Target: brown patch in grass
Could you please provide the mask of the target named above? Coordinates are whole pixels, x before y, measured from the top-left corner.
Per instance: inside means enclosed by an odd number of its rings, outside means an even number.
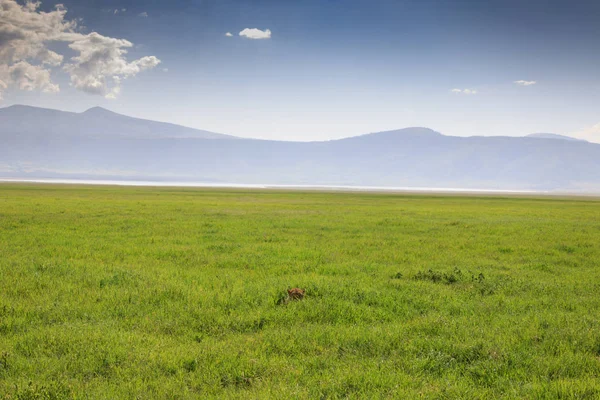
[[[298,288],[288,289],[288,298],[291,300],[301,300],[304,298],[305,294],[305,290]]]

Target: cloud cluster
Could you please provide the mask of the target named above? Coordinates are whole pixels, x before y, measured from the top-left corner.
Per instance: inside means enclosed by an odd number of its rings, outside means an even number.
[[[521,80],[517,80],[519,81],[514,81],[515,84],[522,86],[529,86],[534,85],[538,82],[536,81],[531,81]]]
[[[153,68],[159,64],[160,60],[153,56],[145,57],[128,63],[124,57],[127,52],[126,48],[133,47],[132,43],[123,39],[117,39],[103,36],[95,32],[74,39],[68,46],[80,54],[72,58],[70,62],[62,68],[71,75],[71,84],[76,88],[88,93],[103,95],[109,98],[115,98],[120,91],[120,85],[122,80],[136,75],[143,70]],[[107,84],[110,80],[112,85]]]
[[[270,39],[271,37],[271,30],[267,29],[263,31],[259,29],[255,28],[245,28],[245,29],[240,32],[239,31],[239,36],[245,37],[249,39]]]
[[[7,65],[0,65],[0,76],[4,77],[6,81],[0,84],[0,91],[7,88],[10,83],[21,90],[30,91],[38,89],[48,93],[56,92],[60,91],[58,85],[51,83],[50,71],[38,65],[32,65],[25,61],[20,61],[9,66]]]
[[[600,123],[597,124],[579,131],[570,133],[570,136],[580,139],[586,140],[591,142],[600,143]]]
[[[477,90],[473,89],[460,89],[456,88],[451,90],[452,93],[463,94],[469,95],[473,95],[477,94]]]
[[[478,94],[478,91],[475,89],[471,89],[467,88],[465,89],[455,88],[450,90],[450,92],[458,94],[473,95]],[[531,86],[537,84],[537,81],[536,81],[517,80],[519,81],[514,81],[513,83],[518,85],[521,86]]]
[[[122,80],[132,77],[144,70],[152,68],[159,64],[160,60],[153,56],[141,58],[130,62],[126,61],[127,48],[132,47],[132,43],[126,40],[107,37],[95,32],[84,34],[79,32],[77,20],[65,20],[67,9],[59,4],[50,12],[39,11],[40,2],[27,1],[23,5],[14,0],[0,0],[0,99],[3,91],[11,87],[26,91],[39,90],[46,92],[59,92],[59,86],[51,81],[51,70],[62,65],[62,69],[70,75],[72,86],[89,93],[104,95],[109,98],[113,98],[119,93]],[[65,64],[64,56],[49,49],[47,44],[61,41],[78,53]]]
[[[0,101],[3,100],[3,91],[7,89],[7,85],[4,81],[0,80]]]

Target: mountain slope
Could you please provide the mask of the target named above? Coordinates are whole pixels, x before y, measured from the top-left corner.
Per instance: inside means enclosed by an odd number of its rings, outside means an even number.
[[[18,137],[22,139],[33,138],[63,137],[104,136],[117,136],[149,139],[150,138],[186,138],[209,139],[233,139],[233,136],[226,135],[184,127],[177,125],[135,118],[115,113],[99,107],[95,107],[82,113],[73,113],[26,106],[17,105],[0,109],[0,137]]]
[[[7,177],[64,177],[126,179],[155,179],[239,183],[436,187],[587,191],[600,191],[600,145],[582,141],[553,140],[525,137],[450,137],[425,128],[410,128],[323,142],[292,142],[240,139],[228,136],[180,137],[170,131],[153,131],[164,125],[113,114],[105,110],[94,109],[82,114],[59,113],[35,109],[28,118],[35,119],[39,130],[20,137],[18,120],[12,125],[2,119],[4,110],[0,110],[0,175]],[[91,113],[98,128],[90,134],[88,130],[60,132],[64,119],[73,122],[73,115],[87,118]],[[108,125],[126,130],[116,135],[108,131]],[[114,121],[121,118],[126,121],[120,126]]]
[[[533,134],[528,135],[525,137],[544,139],[569,140],[567,141],[582,141],[582,139],[579,139],[568,136],[549,133],[535,133]]]

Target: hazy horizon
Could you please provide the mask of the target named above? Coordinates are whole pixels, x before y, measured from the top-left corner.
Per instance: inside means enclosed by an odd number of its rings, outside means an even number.
[[[20,104],[78,112],[98,105],[121,114],[242,137],[303,141],[326,140],[416,126],[427,127],[450,136],[521,136],[539,132],[565,135],[600,142],[600,79],[596,66],[600,64],[600,53],[595,51],[600,32],[600,3],[595,1],[559,2],[529,1],[456,2],[378,1],[321,2],[179,1],[142,4],[127,0],[103,1],[44,1],[40,4],[0,0],[0,61],[0,107]]]
[[[540,138],[495,136],[462,137],[445,135],[427,128],[410,128],[366,134],[337,140],[301,142],[286,140],[251,140],[169,124],[133,118],[96,108],[83,113],[73,113],[23,106],[0,109],[0,177],[130,180],[158,180],[246,184],[264,183],[286,185],[363,186],[412,187],[587,192],[600,193],[600,144],[552,136]]]
[[[364,132],[353,135],[330,139],[308,139],[304,140],[284,139],[264,139],[255,137],[239,136],[231,135],[226,132],[216,132],[208,131],[167,121],[162,121],[150,119],[133,117],[104,107],[97,106],[81,111],[74,111],[55,109],[19,104],[14,104],[6,107],[0,107],[0,110],[15,107],[30,107],[38,109],[65,112],[75,114],[84,114],[96,110],[101,110],[127,117],[139,119],[144,121],[164,123],[205,132],[209,132],[221,135],[231,136],[233,138],[259,140],[269,140],[285,142],[312,143],[310,142],[325,142],[359,137],[379,133],[398,132],[416,129],[422,129],[431,131],[444,136],[459,137],[465,138],[474,137],[487,137],[484,135],[464,136],[458,135],[448,135],[443,132],[437,131],[426,126],[414,126],[400,127],[386,131],[374,132]],[[577,139],[568,135],[559,134],[548,132],[534,132],[516,136],[501,135],[487,136],[488,137],[538,138],[549,139],[567,139],[588,141],[584,139]],[[589,141],[591,143],[598,143],[593,141]]]

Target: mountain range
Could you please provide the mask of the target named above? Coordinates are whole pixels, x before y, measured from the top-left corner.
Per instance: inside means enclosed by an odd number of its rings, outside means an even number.
[[[544,133],[521,137],[460,137],[446,136],[427,128],[409,128],[322,142],[295,142],[248,139],[125,116],[97,107],[80,114],[25,106],[12,106],[0,109],[0,177],[23,178],[60,178],[187,181],[214,183],[415,187],[600,192],[600,145],[564,136]]]

